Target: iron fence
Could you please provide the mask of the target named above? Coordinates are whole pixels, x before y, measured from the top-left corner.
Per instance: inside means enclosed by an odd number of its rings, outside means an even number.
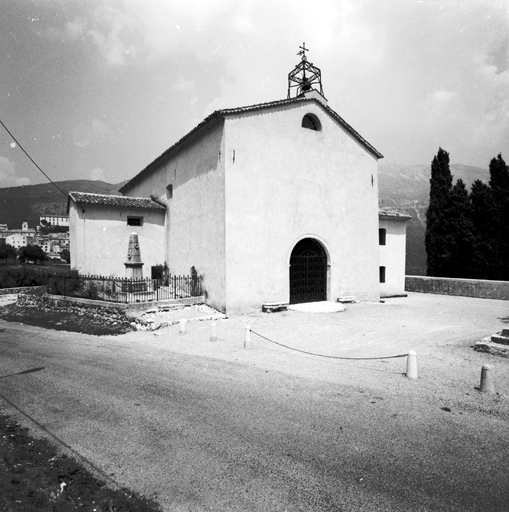
[[[201,276],[194,275],[188,276],[169,276],[158,279],[132,279],[89,275],[85,276],[49,276],[47,285],[48,294],[124,303],[144,302],[195,297],[202,296],[202,281]]]

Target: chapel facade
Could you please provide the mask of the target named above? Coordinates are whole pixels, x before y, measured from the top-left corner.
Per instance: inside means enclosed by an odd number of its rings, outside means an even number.
[[[123,256],[130,233],[137,232],[146,277],[150,277],[150,267],[167,262],[171,274],[188,274],[192,265],[202,277],[207,304],[227,313],[258,309],[266,302],[298,303],[336,299],[351,295],[358,300],[379,300],[380,296],[404,294],[405,224],[409,217],[378,211],[378,160],[384,157],[331,108],[323,94],[319,70],[309,63],[303,51],[301,61],[289,77],[288,97],[284,100],[215,111],[152,162],[120,189],[123,196],[104,196],[71,192],[69,198],[71,249],[71,266],[86,274],[125,276]],[[385,230],[384,247],[381,252],[381,230]]]

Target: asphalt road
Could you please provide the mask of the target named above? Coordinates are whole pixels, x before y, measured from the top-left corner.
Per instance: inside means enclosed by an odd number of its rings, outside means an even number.
[[[154,498],[168,511],[439,511],[509,511],[509,432],[507,416],[468,409],[445,411],[436,400],[416,393],[418,383],[412,383],[400,373],[401,360],[391,360],[370,370],[377,385],[361,377],[367,370],[357,366],[333,366],[338,379],[320,379],[320,365],[335,365],[329,361],[317,363],[316,377],[275,370],[268,366],[181,353],[159,343],[151,343],[148,334],[136,341],[134,335],[102,338],[79,334],[52,331],[0,321],[0,407],[17,417],[37,435],[46,435],[18,411],[31,417],[118,483]],[[288,364],[302,359],[300,354],[288,354]]]

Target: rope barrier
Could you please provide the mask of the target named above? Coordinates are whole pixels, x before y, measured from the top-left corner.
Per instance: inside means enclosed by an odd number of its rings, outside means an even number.
[[[391,356],[373,357],[344,357],[319,354],[298,349],[288,346],[270,339],[252,330],[249,331],[254,334],[270,342],[285,348],[298,352],[310,355],[315,356],[333,359],[348,360],[374,360],[387,359],[407,357],[409,354],[403,354]]]

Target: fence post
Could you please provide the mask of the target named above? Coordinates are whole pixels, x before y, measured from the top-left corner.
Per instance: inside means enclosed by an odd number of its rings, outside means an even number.
[[[481,372],[480,391],[487,393],[493,392],[494,388],[493,382],[493,378],[491,372],[492,367],[488,363],[482,366]]]
[[[210,341],[217,341],[218,338],[217,335],[216,323],[214,321],[211,325]]]
[[[250,326],[246,325],[245,327],[244,340],[244,348],[246,348],[247,344],[247,343],[251,343],[251,333]]]
[[[417,361],[416,352],[411,350],[409,350],[407,358],[407,362],[406,377],[410,379],[414,380],[418,378],[417,365]]]

